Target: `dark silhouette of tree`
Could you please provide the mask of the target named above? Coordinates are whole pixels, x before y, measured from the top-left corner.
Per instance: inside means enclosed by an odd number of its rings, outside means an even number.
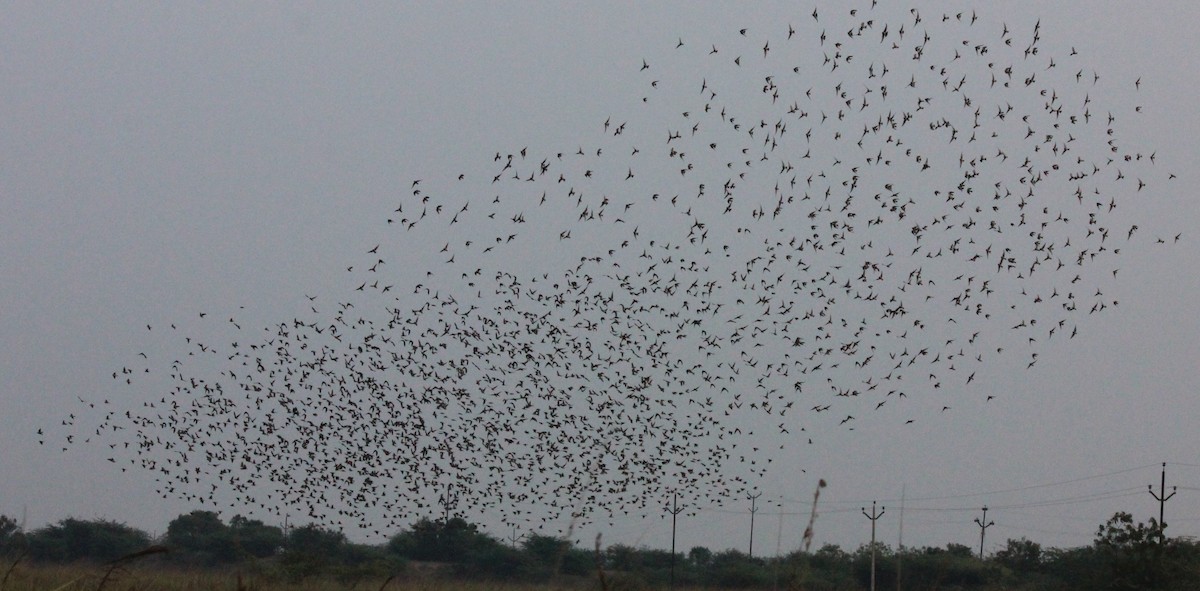
[[[519,548],[507,545],[460,518],[443,521],[421,520],[383,545],[351,544],[342,533],[312,524],[295,528],[285,536],[279,528],[237,515],[226,524],[212,511],[194,511],[173,519],[164,538],[173,552],[167,559],[208,567],[274,556],[278,558],[260,565],[295,581],[318,575],[352,586],[402,573],[411,559],[443,563],[435,572],[449,580],[542,583],[553,580],[564,586],[595,579],[595,555],[562,538],[528,533]],[[1193,591],[1200,588],[1200,544],[1187,539],[1163,539],[1157,522],[1136,523],[1128,513],[1117,513],[1098,529],[1094,544],[1077,548],[1045,548],[1027,539],[1011,539],[988,559],[980,560],[973,549],[963,544],[903,549],[903,588],[978,591],[1004,588],[1073,591]],[[812,591],[856,591],[868,587],[871,546],[864,545],[849,553],[834,545],[826,545],[812,553],[797,551],[780,558],[752,557],[738,550],[715,551],[699,546],[676,558],[676,582],[681,586],[720,589],[806,589]],[[13,565],[28,547],[30,559],[36,562],[108,561],[146,548],[151,543],[147,534],[119,523],[68,519],[24,535],[13,519],[0,515],[0,555]],[[601,551],[609,588],[629,590],[666,586],[672,557],[666,550],[615,545]],[[879,588],[896,587],[895,550],[879,543],[876,577]],[[5,547],[18,551],[5,555]]]
[[[708,567],[711,563],[713,556],[712,551],[704,547],[697,546],[692,548],[688,553],[688,560],[692,567],[698,569],[703,569]]]
[[[1134,591],[1168,589],[1194,589],[1200,586],[1200,575],[1196,567],[1197,554],[1195,544],[1167,539],[1163,536],[1163,526],[1151,517],[1148,523],[1135,522],[1129,513],[1118,512],[1097,530],[1095,545],[1101,556],[1108,565],[1111,576],[1107,588],[1113,591]]]
[[[9,553],[18,545],[23,543],[23,537],[21,533],[19,524],[12,518],[5,515],[0,515],[0,557]]]
[[[240,558],[250,557],[257,558],[264,558],[276,555],[284,545],[284,536],[280,527],[270,526],[259,520],[253,520],[237,515],[230,520],[228,531],[231,539]]]
[[[211,511],[197,510],[177,517],[169,523],[165,539],[166,544],[174,550],[176,560],[199,565],[211,565],[233,561],[238,558],[229,529],[222,521],[217,513]]]
[[[292,580],[300,580],[326,572],[334,565],[341,563],[345,557],[348,545],[344,533],[323,528],[313,524],[292,528],[285,537],[284,548],[280,562]]]
[[[570,547],[570,543],[562,538],[537,534],[532,534],[522,541],[522,548],[532,561],[552,567]]]
[[[443,521],[423,519],[413,524],[410,529],[393,536],[388,545],[390,551],[411,560],[441,562],[462,562],[472,551],[500,543],[494,539],[478,531],[478,527],[461,518],[456,517]]]
[[[55,524],[36,530],[28,535],[29,552],[32,559],[39,561],[68,562],[84,561],[107,562],[150,546],[150,538],[146,533],[123,524],[105,520],[84,520],[68,518]]]
[[[903,585],[907,588],[978,588],[1001,578],[1002,572],[999,566],[979,559],[971,548],[962,544],[950,543],[945,548],[929,547],[906,551],[903,556]],[[894,566],[894,560],[885,560],[880,564],[889,569]]]
[[[641,565],[641,554],[637,548],[622,544],[615,544],[610,546],[604,551],[605,563],[605,568],[612,571],[623,572],[632,572],[639,569]]]
[[[992,558],[996,562],[1014,571],[1022,573],[1036,572],[1040,570],[1042,566],[1043,553],[1041,545],[1025,538],[1007,540],[1006,547],[996,552]]]
[[[1044,550],[1042,563],[1045,575],[1063,589],[1086,591],[1104,590],[1109,581],[1108,566],[1095,545],[1064,549],[1054,548]],[[1029,576],[1022,576],[1021,580],[1028,580]],[[1053,588],[1053,585],[1045,585],[1044,588]]]
[[[522,549],[529,561],[530,573],[535,579],[544,579],[557,574],[582,576],[591,574],[594,569],[594,560],[590,553],[574,547],[569,541],[559,537],[536,534],[527,537],[522,543]]]
[[[877,541],[874,547],[876,552],[875,567],[876,587],[886,589],[895,587],[895,555],[893,551],[888,545]],[[851,556],[852,567],[855,579],[862,587],[868,588],[871,578],[871,561],[872,545],[868,543],[860,546]]]
[[[453,563],[452,572],[461,577],[474,579],[487,578],[503,580],[515,580],[528,576],[529,559],[524,551],[504,545],[498,540],[478,530],[477,526],[458,517],[443,521],[421,519],[408,529],[393,536],[386,545],[389,554],[410,560]]]
[[[285,541],[285,552],[289,554],[307,557],[324,557],[328,559],[340,557],[347,543],[346,536],[342,532],[326,529],[314,524],[293,528],[287,535]]]
[[[852,557],[836,544],[825,544],[808,558],[808,568],[803,568],[797,574],[811,581],[827,583],[834,588],[844,588],[852,585],[854,580]]]
[[[731,549],[714,553],[705,577],[710,583],[721,587],[732,588],[741,588],[762,587],[770,584],[770,573],[763,566],[762,562],[752,558],[747,554],[738,550]]]

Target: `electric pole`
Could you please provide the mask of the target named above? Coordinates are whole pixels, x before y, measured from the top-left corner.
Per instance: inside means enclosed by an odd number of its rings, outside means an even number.
[[[1166,494],[1165,487],[1165,472],[1166,462],[1162,462],[1162,471],[1160,483],[1160,493],[1155,494],[1152,488],[1152,485],[1148,485],[1148,489],[1151,495],[1159,502],[1160,508],[1159,523],[1160,533],[1160,542],[1165,542],[1165,529],[1166,525],[1164,521],[1164,508],[1165,502],[1174,496],[1176,492],[1176,488],[1174,485],[1170,494]]]
[[[670,589],[674,590],[675,582],[676,546],[676,521],[678,514],[685,509],[678,507],[677,500],[677,493],[673,493],[672,508],[668,511],[672,516],[672,533],[671,554],[670,577]]]
[[[898,544],[896,556],[897,560],[896,569],[896,585],[897,591],[901,591],[902,569],[903,543],[903,523],[906,493],[906,485],[902,484],[901,506],[900,508],[899,523]]]
[[[753,558],[754,525],[755,521],[755,515],[757,511],[756,505],[756,501],[762,494],[761,492],[753,495],[747,495],[748,499],[752,501],[750,512],[751,518],[750,525],[749,558]]]
[[[777,504],[778,514],[778,522],[775,558],[773,572],[773,591],[777,591],[778,587],[778,568],[780,563],[782,534],[783,528],[783,521],[784,513],[782,504]]]
[[[451,508],[457,502],[457,496],[452,494],[452,483],[446,483],[446,491],[443,500],[443,518],[442,522],[444,527],[447,524],[450,518]]]
[[[986,516],[988,509],[985,505],[982,509],[983,515],[983,519],[977,518],[975,519],[975,523],[980,526],[981,530],[979,557],[981,560],[983,557],[985,533],[987,528],[994,525],[994,521],[988,522]]]
[[[876,544],[876,522],[884,513],[885,508],[880,507],[877,513],[875,500],[872,504],[872,511],[869,515],[863,506],[862,512],[871,522],[871,567],[870,590],[875,591],[876,587],[876,555],[877,551]]]
[[[515,548],[517,542],[525,538],[526,534],[522,533],[523,534],[518,535],[518,530],[516,526],[513,526],[512,530],[512,534],[509,535],[508,538],[512,547]]]

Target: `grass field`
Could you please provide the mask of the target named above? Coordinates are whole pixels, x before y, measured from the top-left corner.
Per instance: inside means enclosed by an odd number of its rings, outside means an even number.
[[[599,585],[594,581],[574,579],[545,584],[458,581],[418,575],[406,575],[389,580],[381,577],[351,579],[328,577],[314,577],[296,581],[274,575],[249,573],[237,570],[183,570],[152,566],[136,566],[109,571],[108,567],[91,565],[41,565],[19,564],[9,574],[0,591],[307,591],[520,591],[599,590]]]

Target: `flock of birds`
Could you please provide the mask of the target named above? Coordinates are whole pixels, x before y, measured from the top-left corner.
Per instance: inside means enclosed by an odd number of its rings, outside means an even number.
[[[1046,344],[1073,338],[1087,317],[1119,305],[1104,292],[1118,277],[1121,248],[1132,241],[1173,243],[1181,237],[1143,235],[1125,212],[1166,185],[1171,176],[1155,168],[1156,153],[1124,143],[1118,133],[1141,108],[1103,100],[1137,95],[1141,81],[1109,82],[1071,50],[1051,55],[1039,24],[1002,23],[969,12],[934,14],[872,6],[866,9],[822,8],[784,18],[774,30],[735,29],[718,41],[681,37],[631,68],[638,94],[571,146],[501,150],[486,163],[411,182],[385,218],[386,237],[345,270],[349,279],[342,297],[307,296],[309,312],[254,331],[229,314],[200,314],[193,334],[172,325],[180,346],[142,354],[111,377],[145,395],[140,408],[87,402],[104,413],[97,426],[67,435],[68,444],[108,444],[113,463],[127,461],[156,475],[163,494],[207,504],[253,505],[281,514],[299,509],[324,522],[384,532],[422,515],[496,515],[511,525],[552,529],[629,514],[659,513],[675,496],[690,508],[751,492],[783,450],[811,443],[816,423],[849,430],[872,414],[905,424],[994,397],[982,377],[998,368],[1033,367]]]

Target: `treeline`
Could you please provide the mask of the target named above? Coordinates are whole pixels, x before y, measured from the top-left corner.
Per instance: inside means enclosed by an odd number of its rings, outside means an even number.
[[[197,511],[175,518],[159,540],[119,522],[71,519],[24,533],[13,519],[0,515],[0,555],[8,561],[27,560],[32,563],[108,562],[158,544],[169,551],[154,559],[167,566],[268,570],[295,579],[321,575],[343,578],[382,577],[418,572],[446,578],[538,582],[573,579],[608,589],[665,587],[672,576],[680,587],[852,591],[869,588],[872,547],[866,544],[850,552],[829,544],[813,552],[794,552],[783,557],[753,558],[737,550],[714,551],[700,546],[674,556],[663,550],[614,545],[600,550],[580,547],[553,536],[528,535],[515,545],[502,542],[462,519],[422,520],[379,545],[353,544],[339,532],[313,525],[285,529],[236,515],[226,524],[215,512]],[[898,576],[906,589],[952,589],[985,591],[994,589],[1114,591],[1200,589],[1200,544],[1188,539],[1168,539],[1155,521],[1136,524],[1128,513],[1118,513],[1099,528],[1093,545],[1067,549],[1046,548],[1026,539],[1008,540],[1004,548],[981,560],[968,546],[905,548],[902,552],[881,543],[874,546],[876,586],[885,589],[896,588]]]

